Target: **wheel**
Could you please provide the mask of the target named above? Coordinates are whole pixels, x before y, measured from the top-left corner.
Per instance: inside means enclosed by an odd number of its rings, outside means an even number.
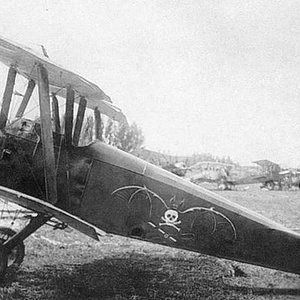
[[[222,190],[226,190],[226,184],[225,183],[221,183],[218,185],[218,189],[224,191]]]
[[[8,268],[12,266],[16,267],[20,265],[23,261],[25,254],[25,247],[23,241],[16,246],[9,252],[7,254],[7,266]],[[0,227],[0,244],[2,244],[11,237],[16,234],[16,232],[10,228],[6,227]]]
[[[266,186],[268,190],[274,190],[274,186],[275,186],[273,181],[270,181],[266,183]]]

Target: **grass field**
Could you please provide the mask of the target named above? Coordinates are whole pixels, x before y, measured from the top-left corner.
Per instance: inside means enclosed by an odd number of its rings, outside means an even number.
[[[0,287],[0,299],[137,299],[279,299],[300,299],[300,276],[269,269],[238,263],[165,247],[114,236],[103,237],[100,242],[96,242],[89,238],[75,231],[68,232],[55,230],[45,226],[26,240],[26,257],[19,270],[10,272]],[[256,185],[247,190],[218,192],[229,199],[258,212],[290,228],[300,230],[300,192],[261,191]]]

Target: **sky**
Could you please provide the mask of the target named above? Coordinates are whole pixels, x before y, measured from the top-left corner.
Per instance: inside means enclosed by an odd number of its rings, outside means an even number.
[[[223,157],[228,156],[244,165],[260,159],[268,159],[288,167],[300,167],[300,1],[267,1],[162,0],[140,1],[112,0],[46,0],[8,1],[0,0],[0,35],[28,46],[44,45],[51,59],[96,83],[127,116],[129,123],[136,122],[144,132],[146,148],[176,155],[187,155],[195,153],[209,153]],[[6,69],[1,66],[0,75],[5,83]]]

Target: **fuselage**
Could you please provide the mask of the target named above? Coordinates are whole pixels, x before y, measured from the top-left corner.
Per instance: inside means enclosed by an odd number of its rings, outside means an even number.
[[[184,180],[173,174],[122,151],[101,142],[96,142],[84,147],[65,148],[62,137],[56,137],[55,154],[57,166],[57,174],[58,206],[76,215],[107,232],[142,239],[148,241],[254,264],[300,274],[300,236],[280,225],[247,209],[229,201],[216,194]],[[38,138],[34,140],[8,134],[2,137],[2,154],[0,176],[0,184],[46,201],[45,192],[42,149]]]

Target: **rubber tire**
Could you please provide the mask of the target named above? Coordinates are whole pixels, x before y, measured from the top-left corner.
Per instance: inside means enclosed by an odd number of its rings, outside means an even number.
[[[7,266],[8,268],[12,266],[15,267],[17,267],[23,262],[25,254],[25,246],[23,242],[21,242],[12,250],[14,253],[15,257],[13,261],[11,262],[9,259],[9,255],[10,257],[11,253],[9,253],[5,256],[7,256]],[[7,235],[7,236],[11,237],[16,234],[16,232],[10,228],[6,227],[0,227],[0,242],[1,244],[7,240],[2,238],[1,239],[1,234]]]
[[[225,183],[222,183],[218,184],[218,190],[222,190],[222,191],[226,190],[227,186]]]
[[[270,181],[266,183],[266,186],[268,190],[274,190],[275,185],[273,181]]]
[[[231,190],[233,190],[233,186],[235,186],[231,183],[227,183],[227,190],[233,191]]]

